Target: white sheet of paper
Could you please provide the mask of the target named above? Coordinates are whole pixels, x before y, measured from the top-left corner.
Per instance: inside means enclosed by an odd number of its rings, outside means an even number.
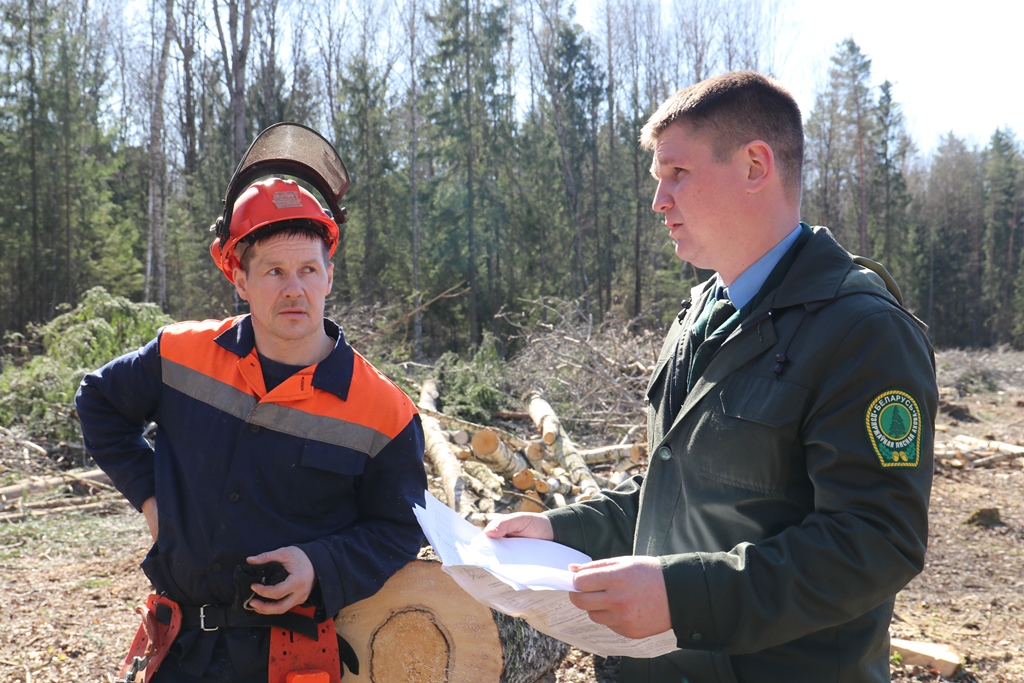
[[[444,570],[473,598],[492,608],[515,617],[521,617],[537,630],[583,650],[606,656],[654,657],[677,649],[675,634],[671,631],[643,639],[630,639],[615,633],[607,627],[591,621],[587,613],[571,603],[567,594],[574,590],[568,564],[589,562],[592,558],[573,549],[552,542],[533,539],[491,539],[427,492],[424,507],[414,506],[414,512],[428,540],[441,559]]]

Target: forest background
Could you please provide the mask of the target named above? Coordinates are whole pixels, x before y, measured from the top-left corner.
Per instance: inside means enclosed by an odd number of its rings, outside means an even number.
[[[239,158],[258,131],[282,119],[308,124],[336,144],[352,176],[331,306],[381,306],[396,321],[444,291],[453,291],[403,321],[393,343],[414,360],[475,348],[488,333],[507,340],[511,321],[547,314],[529,303],[549,296],[574,301],[589,321],[622,320],[635,330],[664,328],[693,284],[708,275],[678,261],[651,202],[650,156],[637,148],[637,132],[656,105],[677,88],[726,70],[747,67],[774,74],[778,17],[760,0],[600,0],[589,32],[574,22],[574,6],[555,0],[349,0],[137,0],[0,0],[0,325],[10,366],[30,331],[77,304],[95,286],[135,302],[150,302],[173,319],[219,317],[238,310],[231,288],[209,261],[210,225],[219,214],[225,186]],[[927,322],[937,347],[1024,346],[1024,266],[1019,242],[1024,220],[1024,146],[1011,129],[996,129],[983,147],[950,133],[925,157],[908,133],[890,81],[875,82],[870,59],[851,38],[838,44],[806,120],[803,219],[830,227],[844,247],[887,264],[904,290],[908,306]]]

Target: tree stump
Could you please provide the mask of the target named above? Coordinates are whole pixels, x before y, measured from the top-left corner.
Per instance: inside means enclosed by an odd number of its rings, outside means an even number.
[[[344,608],[335,621],[337,630],[354,648],[360,663],[360,675],[345,672],[345,683],[532,683],[556,668],[568,652],[569,645],[538,632],[523,621],[494,611],[470,598],[443,570],[439,561],[414,560],[394,575],[376,595]]]

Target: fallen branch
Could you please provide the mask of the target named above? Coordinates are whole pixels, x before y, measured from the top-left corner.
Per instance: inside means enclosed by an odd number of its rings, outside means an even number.
[[[53,490],[72,481],[76,481],[100,488],[112,489],[111,482],[108,475],[101,470],[95,469],[78,474],[66,473],[45,478],[34,479],[26,482],[15,484],[0,488],[0,505],[4,506],[26,495]]]
[[[986,467],[1002,461],[1011,460],[1023,456],[1019,454],[1002,452],[1004,453],[999,453],[972,461],[971,463],[973,467]]]
[[[128,505],[127,500],[113,495],[111,498],[97,502],[82,504],[69,504],[64,506],[39,509],[31,509],[20,511],[11,511],[0,514],[0,523],[20,521],[29,518],[36,518],[72,512],[82,512],[99,510],[121,505]]]
[[[21,444],[33,450],[37,453],[44,456],[49,456],[49,451],[37,444],[28,440],[22,440]]]
[[[442,298],[450,298],[462,295],[471,290],[468,287],[459,292],[451,294],[454,290],[465,285],[461,282],[439,294],[429,301],[417,307],[403,316],[374,332],[354,341],[351,345],[355,347],[383,333],[408,319],[420,311]]]

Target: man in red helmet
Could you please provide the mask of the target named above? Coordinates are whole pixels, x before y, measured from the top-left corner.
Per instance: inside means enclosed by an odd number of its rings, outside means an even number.
[[[251,185],[234,201],[228,229],[210,248],[215,260],[251,313],[219,321],[185,322],[168,326],[147,346],[114,360],[83,379],[76,401],[87,449],[129,501],[143,512],[155,543],[142,566],[159,595],[150,596],[148,633],[138,636],[121,674],[128,680],[158,681],[283,682],[295,644],[336,645],[331,619],[342,607],[374,594],[392,574],[415,556],[423,538],[411,510],[425,491],[422,428],[411,400],[348,345],[339,327],[323,315],[333,279],[332,253],[338,242],[338,226],[312,195],[293,181],[272,178]],[[333,683],[341,677],[335,648],[333,660],[303,661],[300,670],[329,669],[320,680]],[[142,436],[150,420],[159,426],[152,448]]]

